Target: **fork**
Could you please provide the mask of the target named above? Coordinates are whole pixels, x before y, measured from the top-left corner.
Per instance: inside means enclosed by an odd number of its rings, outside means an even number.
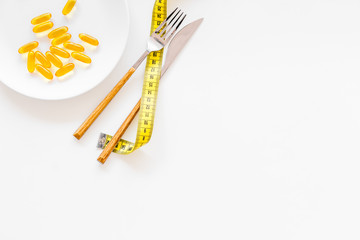
[[[147,49],[142,55],[124,76],[115,86],[103,100],[76,131],[73,136],[79,140],[85,133],[97,118],[130,78],[137,69],[146,58],[151,52],[158,51],[164,48],[170,41],[173,36],[184,20],[186,16],[180,9],[176,8],[159,26],[156,30],[152,33],[147,42]]]

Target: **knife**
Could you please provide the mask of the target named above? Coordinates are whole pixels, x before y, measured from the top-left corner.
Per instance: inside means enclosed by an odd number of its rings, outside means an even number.
[[[201,18],[187,25],[180,30],[175,36],[169,45],[168,48],[166,56],[165,63],[162,69],[161,75],[161,79],[165,73],[186,44],[198,28],[202,22],[204,18]]]
[[[202,22],[204,18],[201,18],[187,25],[180,30],[174,37],[168,47],[165,60],[165,63],[162,68],[161,74],[161,78],[162,78],[183,48],[198,28]],[[101,134],[101,138],[98,143],[98,148],[115,148],[116,144],[118,143],[125,132],[126,131],[140,109],[141,103],[141,98],[123,123],[110,142],[106,146],[106,142],[102,138],[103,134]],[[103,164],[105,162],[99,161]]]

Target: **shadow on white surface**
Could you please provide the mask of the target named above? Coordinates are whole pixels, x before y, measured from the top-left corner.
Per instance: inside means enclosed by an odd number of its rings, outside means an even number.
[[[113,165],[118,165],[116,162],[120,161],[124,163],[134,171],[138,173],[148,173],[152,171],[152,170],[156,168],[156,162],[151,156],[140,149],[136,151],[129,155],[123,155],[112,153],[111,155],[107,161],[104,165],[101,165],[102,168],[112,168],[115,166]],[[123,164],[122,164],[118,166],[120,167],[118,168],[124,168]],[[102,150],[99,150],[99,156]],[[120,170],[122,169],[117,169]]]
[[[87,103],[84,97],[79,97],[74,106],[74,101],[73,99],[58,101],[46,101],[30,98],[22,95],[12,90],[3,84],[1,82],[0,87],[1,94],[6,96],[14,107],[18,108],[22,111],[36,118],[40,118],[46,120],[54,122],[65,122],[80,118],[81,114],[78,107],[83,106]]]

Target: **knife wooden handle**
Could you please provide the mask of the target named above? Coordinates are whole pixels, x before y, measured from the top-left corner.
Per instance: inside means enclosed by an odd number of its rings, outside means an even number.
[[[88,129],[102,112],[115,96],[129,79],[135,71],[136,69],[132,67],[125,75],[116,85],[104,99],[96,108],[90,115],[76,131],[73,135],[73,136],[79,140],[80,140],[85,133]]]
[[[131,112],[118,130],[111,140],[107,145],[99,157],[98,160],[100,163],[104,164],[109,156],[116,146],[117,144],[128,128],[138,112],[139,112],[141,104],[141,99],[140,99]]]

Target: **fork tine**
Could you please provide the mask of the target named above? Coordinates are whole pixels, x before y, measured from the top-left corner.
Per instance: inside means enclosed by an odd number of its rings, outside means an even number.
[[[162,29],[166,22],[166,21],[167,20],[163,21],[155,31],[155,33],[160,33],[161,28]]]
[[[178,15],[181,11],[181,9],[179,9],[179,10],[176,14],[170,21],[168,25],[170,25]]]
[[[176,22],[172,25],[171,26],[172,21],[176,18],[178,14],[176,15],[175,16],[172,20],[167,26],[170,26],[170,28],[165,30],[167,31],[165,32],[163,32],[161,36],[161,37],[165,38],[165,36],[169,34],[166,33],[169,33],[172,29],[178,20],[184,13],[180,13],[182,14],[177,18]]]
[[[155,33],[159,33],[161,29],[162,29],[165,24],[169,19],[178,9],[178,7],[165,19],[155,31]]]
[[[169,20],[169,19],[178,9],[178,7],[176,7],[176,9],[167,17],[165,21]]]
[[[181,16],[184,14],[183,12],[171,27],[168,32],[164,35],[164,40],[166,40],[171,39],[171,38],[173,35],[181,25],[186,17],[187,16],[186,13],[183,17]],[[171,31],[175,25],[176,25],[179,20],[180,20],[180,21],[177,26],[176,26],[174,30]],[[182,19],[180,18],[182,17]]]
[[[166,26],[162,29],[161,33],[161,37],[162,36],[166,33],[167,29],[178,15],[181,11],[180,8],[179,10],[173,18],[172,18],[168,24],[166,24]]]
[[[187,15],[185,14],[183,18],[176,27],[175,31],[180,27]]]

